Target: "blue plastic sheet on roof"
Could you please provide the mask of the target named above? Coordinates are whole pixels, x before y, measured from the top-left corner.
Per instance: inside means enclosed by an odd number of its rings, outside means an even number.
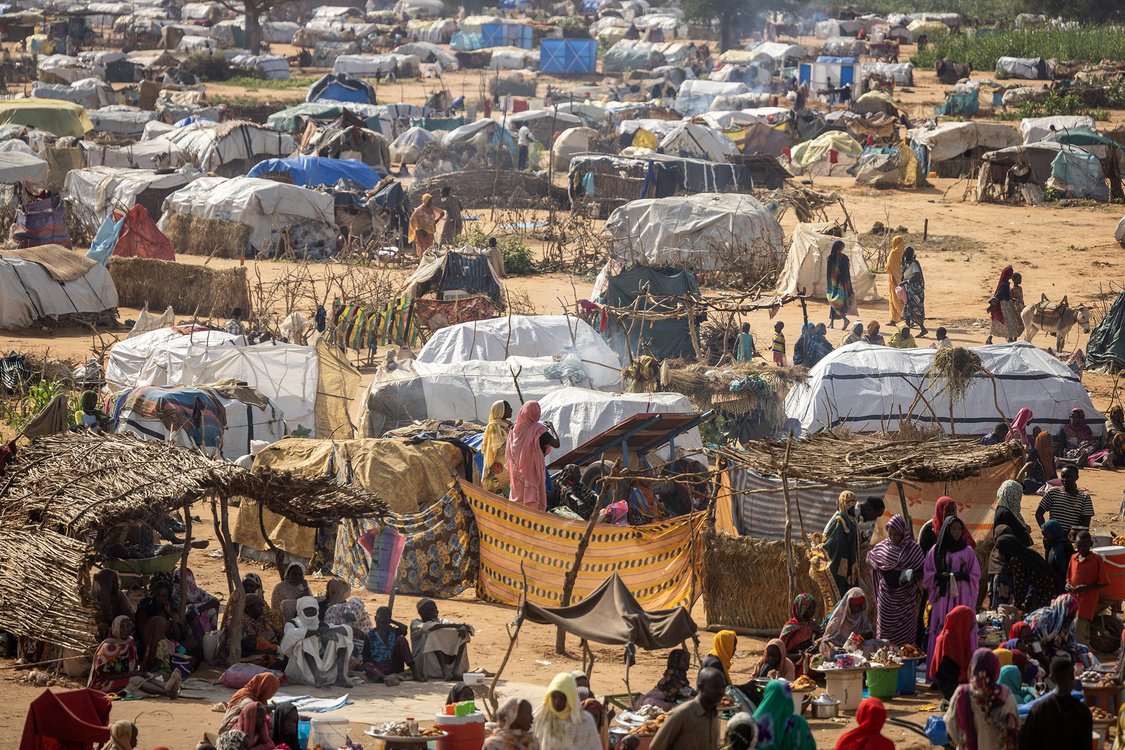
[[[214,120],[204,117],[196,115],[191,115],[180,120],[174,123],[174,127],[179,128],[184,127],[199,122],[215,122]]]
[[[858,58],[852,57],[822,56],[818,56],[815,62],[826,63],[835,63],[850,64],[858,62]]]
[[[370,166],[357,160],[347,160],[310,156],[265,159],[257,164],[247,173],[247,177],[259,177],[272,172],[283,172],[289,174],[297,186],[333,185],[342,180],[350,180],[366,190],[374,188],[382,178],[379,172]]]
[[[587,74],[594,73],[596,69],[598,42],[592,39],[543,39],[540,44],[540,72],[551,74]]]

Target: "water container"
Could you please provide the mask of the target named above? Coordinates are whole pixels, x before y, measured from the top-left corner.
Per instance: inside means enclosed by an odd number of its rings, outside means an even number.
[[[307,744],[307,748],[313,748],[319,745],[326,750],[330,750],[344,746],[347,742],[349,727],[349,719],[342,717],[312,717]]]
[[[897,695],[912,695],[916,692],[917,682],[917,671],[918,659],[904,659],[901,664],[898,674],[897,685]]]
[[[1099,590],[1098,594],[1101,599],[1114,600],[1125,600],[1125,546],[1114,546],[1098,547],[1092,550],[1105,560],[1109,581],[1109,586]]]
[[[897,693],[899,667],[890,668],[868,669],[866,675],[868,691],[870,695],[884,701],[892,699]]]
[[[437,728],[447,733],[447,736],[441,738],[436,741],[436,750],[481,750],[485,737],[485,720],[483,715],[480,711],[464,716],[453,716],[442,713],[436,713],[434,723]]]
[[[308,741],[311,728],[311,722],[307,719],[300,719],[298,725],[298,740],[300,748],[295,750],[309,750],[309,746]]]

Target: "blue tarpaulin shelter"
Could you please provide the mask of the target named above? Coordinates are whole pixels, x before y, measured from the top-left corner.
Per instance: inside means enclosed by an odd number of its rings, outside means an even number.
[[[533,36],[532,27],[524,24],[501,23],[497,24],[482,24],[481,29],[483,40],[483,48],[503,47],[507,46],[528,49],[533,48]]]
[[[374,88],[368,83],[354,76],[344,73],[328,73],[310,86],[306,99],[307,102],[330,101],[354,103],[376,104],[376,97]]]
[[[357,184],[366,190],[374,188],[383,177],[374,168],[358,160],[347,160],[310,156],[268,159],[258,163],[247,173],[247,177],[261,177],[269,173],[282,172],[288,174],[297,186],[333,185],[342,180],[348,180]]]
[[[540,46],[540,72],[552,74],[587,74],[594,73],[596,69],[598,42],[592,39],[542,39]]]

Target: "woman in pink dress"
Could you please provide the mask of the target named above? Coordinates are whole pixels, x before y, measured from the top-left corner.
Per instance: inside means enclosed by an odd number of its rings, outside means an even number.
[[[550,448],[561,446],[558,437],[548,425],[540,422],[541,410],[538,401],[529,401],[522,406],[508,435],[505,456],[510,483],[510,500],[543,512],[547,511],[545,455]]]
[[[936,639],[950,611],[961,604],[975,610],[977,603],[980,569],[974,548],[968,544],[963,522],[955,516],[945,518],[935,546],[927,554],[924,569],[923,585],[928,593],[931,608],[928,635],[927,661],[933,652]],[[976,629],[972,630],[970,637],[971,650],[975,650],[977,643]]]

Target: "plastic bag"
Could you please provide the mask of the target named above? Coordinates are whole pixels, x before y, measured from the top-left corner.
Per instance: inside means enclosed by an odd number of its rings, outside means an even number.
[[[219,679],[220,684],[236,689],[244,687],[253,676],[271,671],[263,667],[246,663],[237,663],[228,668]]]

